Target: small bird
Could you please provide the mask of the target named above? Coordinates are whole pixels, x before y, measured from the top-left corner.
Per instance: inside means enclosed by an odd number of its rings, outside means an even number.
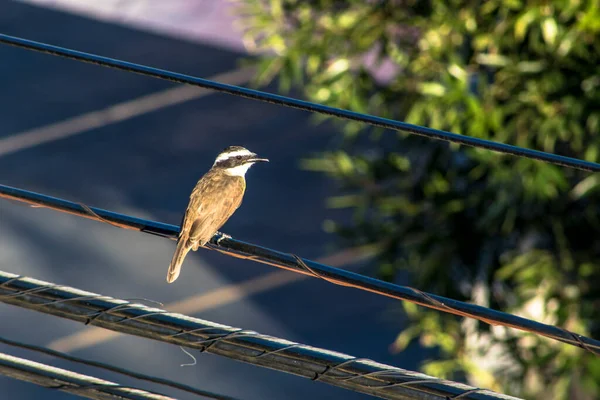
[[[231,146],[226,148],[217,156],[211,169],[199,180],[191,194],[189,203],[182,221],[181,228],[175,252],[168,270],[166,279],[168,283],[172,283],[178,278],[184,258],[190,250],[196,250],[208,242],[231,216],[241,204],[246,187],[245,174],[252,165],[257,162],[268,162],[268,159],[260,158],[256,154],[241,146]]]

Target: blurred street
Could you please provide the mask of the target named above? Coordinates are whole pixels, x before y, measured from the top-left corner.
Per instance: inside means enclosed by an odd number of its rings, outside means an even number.
[[[316,260],[335,253],[335,238],[322,231],[322,222],[328,218],[345,218],[345,214],[325,208],[325,198],[333,192],[332,184],[323,175],[300,170],[300,159],[333,146],[335,127],[331,124],[315,125],[307,113],[212,92],[190,96],[191,90],[158,80],[2,45],[0,47],[0,183],[127,214],[173,224],[180,222],[193,185],[210,166],[219,151],[229,145],[242,145],[272,161],[255,167],[247,175],[248,189],[242,206],[222,230],[236,238]],[[268,266],[229,257],[202,249],[187,256],[180,279],[170,286],[164,280],[175,242],[44,209],[34,208],[0,199],[0,270],[23,275],[120,298],[148,298],[169,305],[183,301],[186,312],[197,317],[415,370],[422,355],[416,347],[402,354],[391,354],[388,348],[405,324],[399,302],[366,293],[279,271]],[[194,353],[199,363],[192,367],[179,367],[191,360],[178,347],[135,337],[115,336],[96,343],[85,334],[98,329],[11,306],[0,305],[0,335],[17,341],[58,348],[84,358],[93,359],[241,399],[303,399],[307,398],[358,399],[368,396],[208,354]],[[15,36],[202,77],[230,79],[229,83],[246,86],[249,75],[238,62],[244,55],[225,48],[165,36],[27,4],[5,1],[0,2],[0,32]],[[136,385],[184,399],[195,397],[172,389],[158,387],[0,345],[0,351],[131,385]],[[73,396],[0,376],[0,393],[11,393],[10,399],[67,399]],[[362,266],[349,264],[344,267],[357,270]]]

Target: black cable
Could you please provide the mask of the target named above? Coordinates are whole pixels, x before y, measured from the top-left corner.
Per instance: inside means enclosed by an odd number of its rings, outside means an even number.
[[[122,368],[107,364],[89,360],[73,356],[50,349],[38,346],[23,343],[0,337],[0,342],[10,346],[17,347],[48,355],[65,360],[76,363],[106,370],[137,379],[170,387],[207,398],[219,400],[236,400],[228,396],[216,394],[172,381],[143,374],[127,370]]]
[[[600,341],[577,334],[556,326],[549,325],[474,304],[463,302],[424,292],[414,288],[394,284],[301,258],[295,255],[278,251],[219,235],[215,235],[207,247],[231,256],[255,261],[322,279],[335,284],[367,291],[465,317],[473,318],[490,324],[510,327],[548,337],[586,350],[600,356]],[[157,235],[175,240],[178,236],[180,227],[120,214],[12,187],[0,185],[0,197],[42,206],[117,226]]]
[[[327,106],[279,95],[223,83],[124,61],[78,51],[2,34],[0,34],[0,42],[18,47],[117,69],[171,81],[205,88],[234,95],[311,112],[324,114],[361,122],[371,125],[465,145],[547,162],[558,165],[593,172],[600,172],[600,164],[573,158],[496,142],[489,140],[466,136],[375,116]]]

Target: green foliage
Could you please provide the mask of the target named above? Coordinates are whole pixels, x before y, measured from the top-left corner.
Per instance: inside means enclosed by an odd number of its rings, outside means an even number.
[[[277,77],[283,91],[295,86],[302,88],[309,100],[468,135],[600,162],[600,1],[541,1],[507,0],[472,1],[360,0],[246,0],[239,8],[249,48],[260,53],[258,85]],[[304,161],[305,168],[326,173],[339,184],[339,195],[328,200],[328,206],[352,209],[354,218],[350,225],[326,224],[348,245],[382,244],[385,250],[378,255],[382,277],[392,280],[398,270],[412,271],[413,285],[439,294],[515,313],[596,337],[600,336],[597,317],[600,304],[599,176],[542,163],[425,139],[403,133],[385,133],[351,121],[339,122],[345,138],[339,150]],[[444,359],[425,363],[424,370],[438,376],[466,378],[470,383],[533,399],[600,399],[600,359],[574,347],[513,330],[481,324],[405,304],[406,313],[416,322],[398,336],[395,346],[399,351],[416,338],[424,346],[438,348]]]

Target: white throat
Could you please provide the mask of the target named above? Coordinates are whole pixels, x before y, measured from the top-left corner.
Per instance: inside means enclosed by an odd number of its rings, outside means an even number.
[[[252,163],[248,163],[234,167],[228,168],[224,170],[225,173],[232,176],[237,176],[244,177],[249,168],[254,164]]]

